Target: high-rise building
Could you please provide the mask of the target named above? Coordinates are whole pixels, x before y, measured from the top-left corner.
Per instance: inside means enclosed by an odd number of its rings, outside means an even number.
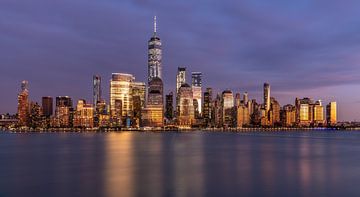
[[[125,73],[112,73],[112,78],[110,82],[110,113],[112,117],[116,117],[121,119],[124,120],[132,117],[133,104],[132,97],[132,90],[131,86],[135,79],[133,75]],[[121,111],[121,117],[118,117],[118,112]],[[115,101],[120,102],[121,102],[121,105],[119,105],[119,103],[116,105]],[[116,109],[117,105],[118,106],[121,106],[121,109]]]
[[[335,102],[330,102],[326,107],[326,112],[327,124],[330,126],[332,126],[336,124],[337,122],[337,103]]]
[[[194,109],[195,111],[195,117],[199,119],[202,113],[202,73],[200,72],[192,72],[192,89],[193,95],[194,107],[195,105],[198,106]]]
[[[250,124],[250,118],[249,109],[250,108],[246,107],[244,103],[241,103],[241,104],[235,107],[236,111],[235,122],[236,120],[236,127],[240,128],[242,127]]]
[[[281,112],[281,117],[282,125],[288,127],[294,126],[294,125],[296,122],[296,111],[295,106],[291,105],[292,104],[288,104],[284,106],[283,105],[283,110]]]
[[[53,112],[53,98],[49,96],[45,96],[47,97],[42,97],[42,105],[43,115],[48,118],[51,116],[52,116]]]
[[[140,99],[141,108],[144,108],[146,104],[145,105],[146,95],[146,86],[144,82],[132,82],[131,84],[132,94],[133,98],[134,96],[138,96]]]
[[[42,110],[40,105],[36,102],[30,102],[30,106],[29,121],[29,126],[33,128],[38,128],[42,126],[43,126],[42,117]]]
[[[77,104],[76,109],[74,113],[74,117],[73,124],[74,127],[87,128],[92,128],[94,125],[94,109],[92,105],[93,104],[87,104],[85,100],[81,99],[80,99]]]
[[[248,93],[246,92],[244,92],[243,97],[243,102],[245,106],[248,106],[249,99],[248,98]]]
[[[321,100],[317,100],[313,106],[313,118],[314,124],[318,126],[322,126],[324,123],[324,108],[323,108]]]
[[[72,99],[68,96],[57,96],[56,99],[55,104],[56,102],[55,112],[55,116],[52,125],[54,127],[59,127],[64,128],[72,126],[73,119],[72,114],[73,116],[73,106]]]
[[[236,107],[240,106],[241,102],[241,94],[240,93],[236,93],[235,96],[235,104],[234,102],[235,107]]]
[[[222,125],[226,127],[232,127],[234,124],[234,119],[233,121],[234,113],[234,97],[232,91],[228,90],[226,90],[222,92],[222,106],[221,104],[222,110]]]
[[[189,85],[185,83],[186,84],[182,84],[178,91],[179,95],[178,108],[179,109],[178,114],[178,118],[177,116],[179,126],[183,127],[187,127],[191,126],[194,122],[194,115],[193,96],[192,89]]]
[[[149,83],[148,98],[146,107],[143,111],[142,124],[142,126],[155,127],[163,127],[164,119],[164,115],[163,94],[163,83],[161,79],[157,77],[154,77]]]
[[[101,77],[98,75],[94,75],[93,78],[93,106],[96,107],[98,102],[101,100],[102,93],[101,86]]]
[[[162,44],[160,39],[157,35],[157,26],[156,15],[154,18],[154,26],[153,35],[148,42],[148,83],[155,77],[162,79],[162,51],[161,46]]]
[[[271,101],[270,114],[270,125],[275,125],[279,126],[281,122],[280,121],[280,112],[281,108],[279,103],[278,102],[275,98],[271,97]]]
[[[204,93],[204,100],[203,111],[203,115],[204,121],[206,126],[211,126],[212,121],[213,117],[212,106],[212,88],[206,88],[206,91]]]
[[[21,86],[21,91],[18,96],[18,108],[17,110],[19,122],[18,122],[20,126],[28,126],[29,122],[29,98],[28,85],[28,81],[22,81]]]
[[[264,83],[264,108],[266,113],[268,113],[270,109],[270,85],[268,83]]]
[[[171,121],[174,117],[173,99],[173,92],[170,92],[170,93],[166,95],[165,108],[165,116],[167,119],[167,120]]]
[[[71,98],[68,96],[59,96],[57,97],[56,98],[56,107],[63,106],[71,108],[73,107],[73,103]]]
[[[314,103],[312,99],[306,97],[301,99],[296,98],[295,103],[296,110],[296,114],[297,124],[301,126],[311,126],[309,125],[313,123],[313,111],[314,113],[313,107]]]
[[[176,78],[176,92],[178,95],[178,91],[181,86],[181,85],[186,83],[186,67],[178,67],[178,70]]]

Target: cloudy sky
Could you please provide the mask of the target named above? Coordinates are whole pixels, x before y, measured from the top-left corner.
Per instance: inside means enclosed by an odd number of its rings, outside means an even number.
[[[338,101],[339,120],[360,120],[360,2],[355,0],[304,0],[300,1],[286,0],[266,0],[228,1],[210,0],[202,1],[184,0],[180,1],[114,0],[1,0],[0,4],[0,113],[16,112],[18,94],[21,80],[29,80],[30,99],[39,102],[42,96],[70,95],[75,100],[82,98],[91,100],[91,82],[93,73],[102,75],[104,97],[108,98],[110,75],[114,72],[125,72],[135,74],[137,81],[146,81],[147,69],[147,42],[152,33],[153,17],[156,13],[158,20],[158,32],[163,44],[163,74],[167,92],[174,89],[177,66],[186,66],[188,71],[188,82],[190,82],[190,71],[203,71],[203,87],[213,87],[217,92],[228,88],[236,92],[249,91],[250,97],[261,100],[262,84],[268,81],[271,85],[272,96],[279,100],[281,104],[294,103],[295,97],[310,97],[316,100],[321,99],[324,103],[334,100]]]

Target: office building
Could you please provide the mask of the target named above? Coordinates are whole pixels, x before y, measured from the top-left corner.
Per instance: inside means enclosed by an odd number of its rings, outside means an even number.
[[[148,42],[148,83],[154,78],[156,77],[162,79],[162,51],[161,46],[162,44],[160,39],[157,34],[157,26],[156,15],[154,18],[154,26],[153,35]]]
[[[48,118],[50,118],[53,114],[53,98],[49,96],[45,96],[47,97],[42,97],[42,105],[43,115]]]
[[[28,81],[22,81],[21,86],[21,91],[18,95],[18,108],[17,110],[19,122],[18,121],[19,126],[28,126],[29,124],[29,98],[28,85]]]
[[[194,104],[195,116],[196,118],[200,118],[202,113],[202,73],[200,72],[192,72],[192,84],[193,100]]]
[[[178,125],[181,127],[190,127],[194,122],[194,115],[193,96],[192,89],[189,85],[185,83],[186,84],[182,84],[178,91],[179,95],[178,108],[179,108],[178,115]]]
[[[210,126],[212,122],[213,117],[213,113],[212,104],[213,103],[212,96],[212,88],[206,88],[206,91],[204,93],[204,98],[203,113],[203,117],[205,125],[206,126]]]
[[[92,128],[94,125],[94,109],[92,105],[93,104],[87,104],[85,100],[81,99],[80,99],[77,104],[76,109],[74,113],[74,117],[73,124],[74,127],[83,128]]]
[[[232,127],[234,124],[234,119],[233,121],[234,113],[234,97],[232,91],[228,90],[226,90],[222,92],[222,101],[221,105],[222,111],[222,125],[225,127]]]
[[[337,103],[335,102],[331,102],[327,105],[326,106],[326,112],[327,124],[328,126],[332,126],[336,125],[337,121]]]
[[[146,108],[143,109],[142,114],[142,126],[147,127],[163,127],[164,121],[164,115],[163,94],[163,83],[161,79],[157,77],[154,77],[149,83],[148,99],[147,102]]]
[[[94,75],[93,78],[93,106],[95,106],[96,107],[98,102],[101,100],[102,93],[101,84],[101,77],[98,75]]]
[[[166,95],[165,102],[165,116],[168,121],[171,121],[174,117],[173,99],[173,92],[170,92],[170,93]]]

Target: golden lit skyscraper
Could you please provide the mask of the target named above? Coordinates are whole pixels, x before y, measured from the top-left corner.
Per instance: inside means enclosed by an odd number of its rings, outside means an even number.
[[[200,72],[192,72],[192,84],[193,98],[196,103],[197,107],[197,109],[195,109],[197,115],[200,116],[202,113],[202,73]],[[194,104],[195,106],[195,103]]]
[[[234,97],[232,91],[228,90],[226,90],[222,92],[222,106],[221,104],[222,110],[222,122],[224,126],[229,126],[229,127],[233,126],[234,107]]]
[[[193,96],[192,89],[189,85],[185,83],[179,88],[179,104],[178,109],[179,107],[178,120],[178,124],[182,127],[187,127],[191,126],[194,122],[194,115]]]
[[[116,116],[116,112],[120,110],[116,109],[115,101],[121,101],[121,108],[122,118],[131,117],[132,115],[132,91],[131,87],[132,81],[133,83],[135,79],[133,75],[125,73],[112,73],[112,78],[110,82],[110,108],[111,116]]]
[[[161,79],[157,77],[154,77],[149,83],[148,94],[148,98],[146,108],[143,109],[142,118],[142,126],[149,127],[163,127],[164,119],[164,115],[163,94],[163,83]]]
[[[314,110],[313,114],[314,118],[313,116],[314,124],[316,125],[323,124],[324,122],[324,109],[320,100],[318,100],[313,107],[313,112]]]
[[[330,102],[326,107],[327,120],[327,124],[331,126],[335,125],[337,122],[337,103],[335,102]]]
[[[28,96],[29,98],[28,87],[28,81],[22,81],[21,86],[21,91],[18,96],[18,108],[17,112],[18,112],[19,125],[22,126],[28,126],[29,122],[29,103]]]

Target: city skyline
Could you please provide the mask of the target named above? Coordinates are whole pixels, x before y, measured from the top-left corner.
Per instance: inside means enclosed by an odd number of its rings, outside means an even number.
[[[220,62],[215,56],[221,59],[223,63],[235,57],[231,54],[237,50],[229,51],[225,38],[225,46],[220,44],[218,48],[207,51],[201,56],[189,55],[188,51],[195,51],[200,47],[210,46],[211,40],[205,42],[206,38],[197,37],[193,42],[203,43],[190,48],[191,44],[185,42],[179,45],[183,37],[171,37],[171,32],[178,34],[185,31],[171,31],[174,26],[169,23],[169,19],[164,11],[158,14],[158,32],[163,42],[164,53],[163,55],[165,94],[175,90],[176,67],[185,65],[188,70],[186,78],[191,79],[190,72],[200,70],[203,74],[203,91],[208,87],[212,87],[217,93],[229,88],[235,92],[248,92],[250,98],[255,98],[259,101],[262,97],[262,82],[270,82],[272,89],[272,96],[278,99],[282,106],[289,103],[293,104],[295,97],[311,97],[316,100],[320,99],[327,103],[333,100],[338,101],[339,113],[339,120],[358,120],[358,110],[360,103],[354,98],[350,96],[352,85],[339,86],[340,82],[335,87],[332,80],[346,80],[347,75],[328,77],[329,71],[318,72],[314,77],[314,73],[309,73],[303,77],[299,76],[302,81],[289,77],[283,77],[285,71],[293,77],[292,68],[301,73],[306,71],[310,68],[295,66],[289,68],[280,66],[281,70],[273,63],[271,68],[262,67],[263,71],[255,71],[261,68],[253,64],[238,66],[233,62],[223,66],[225,70],[214,64]],[[13,61],[13,56],[7,56],[11,51],[5,51],[5,71],[1,73],[1,77],[4,81],[0,87],[2,92],[7,92],[2,95],[2,103],[0,107],[0,113],[16,113],[16,96],[19,91],[18,84],[23,80],[29,80],[30,100],[40,103],[42,96],[71,96],[75,102],[79,99],[92,100],[91,76],[98,73],[102,78],[103,96],[108,102],[109,98],[108,88],[112,72],[122,72],[134,74],[138,81],[146,82],[146,50],[146,41],[152,34],[151,27],[152,15],[139,16],[141,23],[135,25],[131,24],[128,30],[130,34],[120,32],[118,38],[114,38],[118,43],[125,35],[125,39],[137,44],[127,46],[128,51],[120,47],[109,55],[100,53],[96,50],[91,52],[99,53],[95,57],[88,51],[75,57],[67,53],[76,53],[76,47],[67,52],[49,55],[43,53],[49,46],[43,45],[46,38],[39,38],[32,43],[38,46],[34,50],[28,51],[19,54],[19,60]],[[114,47],[108,39],[100,47]],[[335,70],[334,74],[343,73],[335,67],[330,67],[330,71]],[[196,30],[189,28],[185,32],[196,35]],[[61,37],[61,30],[55,28],[53,33]],[[96,28],[100,24],[90,22],[90,27]],[[249,65],[254,66],[254,72],[247,70]],[[61,65],[57,61],[60,56],[64,56]],[[178,24],[178,28],[188,25],[184,22]],[[38,36],[44,32],[40,30],[32,36]],[[25,60],[29,60],[27,64],[20,65],[20,62]],[[206,24],[206,20],[196,22],[201,25]],[[135,34],[138,27],[142,35]],[[11,45],[16,43],[10,43],[11,39],[4,43]],[[18,69],[25,72],[16,72],[12,69]],[[117,54],[120,56],[115,58],[108,58]],[[325,81],[329,84],[318,86]],[[100,43],[90,43],[91,47]],[[265,51],[270,55],[273,51],[269,50]],[[111,31],[103,35],[112,35]],[[315,70],[323,68],[315,66]],[[10,7],[11,3],[4,3]],[[212,40],[218,44],[219,40]],[[318,82],[312,78],[317,77]],[[254,51],[253,47],[248,52]],[[239,60],[239,65],[244,63]],[[6,24],[2,24],[10,30]],[[209,63],[215,59],[215,63]],[[11,68],[7,65],[15,65]],[[25,43],[21,42],[18,47]],[[283,57],[284,61],[289,59]],[[77,66],[73,64],[84,64]],[[220,50],[219,55],[216,50]],[[226,53],[220,51],[224,49]],[[114,31],[119,33],[118,29]],[[349,99],[355,99],[350,102]]]

